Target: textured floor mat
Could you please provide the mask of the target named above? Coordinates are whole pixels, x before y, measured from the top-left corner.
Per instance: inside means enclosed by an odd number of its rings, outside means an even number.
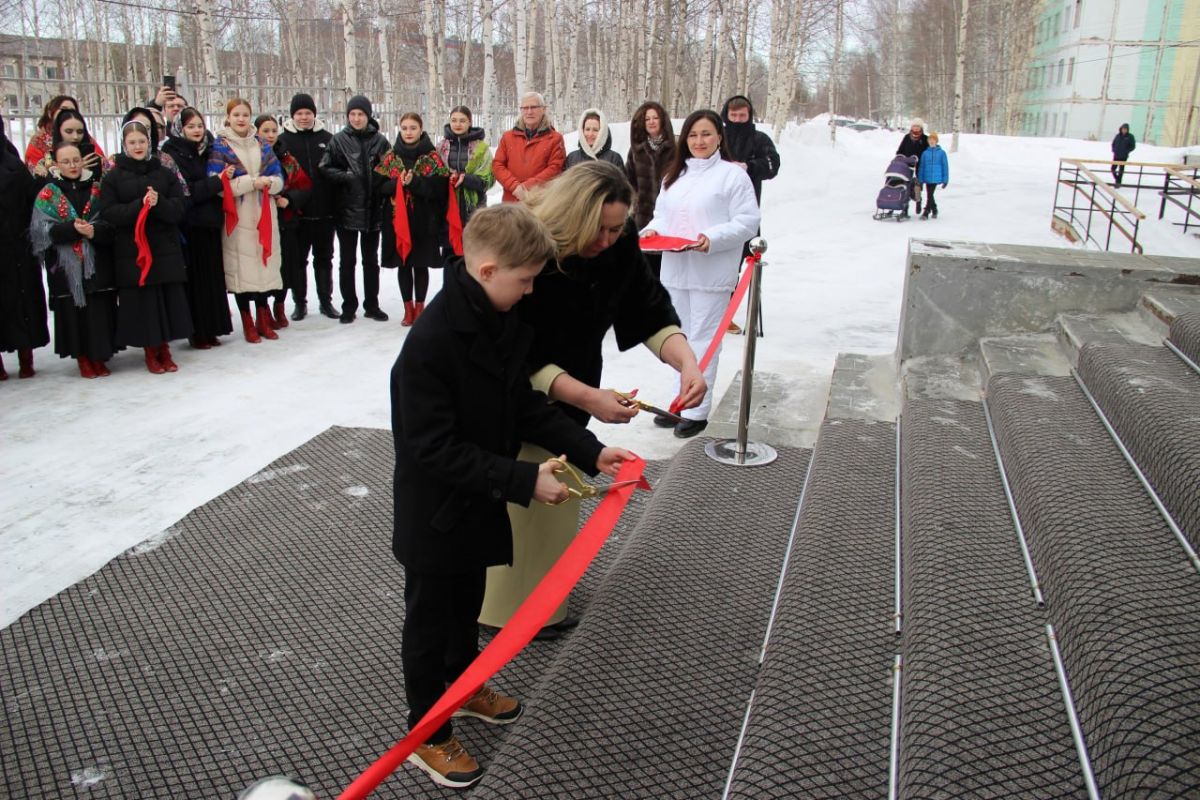
[[[403,602],[403,572],[390,553],[392,440],[387,430],[332,428],[188,515],[160,537],[133,548],[94,575],[38,606],[1,633],[4,710],[0,727],[4,796],[15,798],[231,798],[255,778],[282,773],[300,777],[330,799],[403,734],[406,718],[399,655]],[[565,640],[534,643],[499,675],[497,687],[526,694]],[[638,492],[619,527],[572,597],[573,608],[581,610],[649,495]],[[455,796],[425,780],[401,775],[385,783],[375,795],[381,798]],[[463,740],[485,764],[504,732],[491,726],[465,724],[458,727]],[[662,464],[650,464],[648,474],[654,479]]]
[[[902,440],[903,587],[904,595],[902,742],[898,796],[908,798],[998,798],[1002,797],[1079,798],[1087,794],[1045,634],[1045,614],[1034,602],[981,403],[947,400],[908,401],[904,410]]]
[[[885,797],[887,793],[893,652],[898,641],[892,629],[895,513],[895,424],[837,420],[824,423],[814,453],[814,461],[771,637],[756,687],[752,710],[729,796],[737,798],[850,798]]]
[[[758,665],[758,657],[807,462],[805,451],[781,450],[779,461],[765,467],[737,468],[710,461],[697,441],[686,446],[673,460],[640,520],[598,588],[587,617],[544,675],[521,721],[511,727],[492,767],[470,796],[482,798],[715,798],[721,793]]]
[[[988,397],[1007,472],[1060,644],[1101,793],[1106,799],[1193,796],[1200,783],[1200,578],[1107,434],[1074,379],[1001,374],[988,381]]]
[[[1171,326],[1169,339],[1186,355],[1195,363],[1200,364],[1200,312],[1188,312],[1177,317]]]

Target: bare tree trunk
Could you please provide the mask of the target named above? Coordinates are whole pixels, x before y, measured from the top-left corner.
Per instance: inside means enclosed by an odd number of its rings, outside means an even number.
[[[841,53],[843,40],[844,10],[844,0],[836,0],[836,15],[834,49],[831,72],[829,83],[829,121],[831,146],[836,144],[838,100],[838,87],[841,81],[840,70]]]
[[[381,84],[383,95],[381,104],[385,109],[393,111],[398,110],[397,97],[395,91],[388,41],[386,20],[378,16],[373,22],[375,28],[378,43],[379,59],[381,74]]]
[[[342,0],[341,4],[345,66],[344,75],[344,93],[347,98],[359,91],[359,80],[357,64],[355,26],[354,0]]]
[[[957,152],[964,113],[964,91],[966,46],[968,23],[969,0],[961,0],[960,22],[959,27],[956,58],[954,106],[952,129],[953,133],[952,137],[951,152]]]
[[[481,0],[482,41],[484,70],[483,74],[481,119],[490,129],[494,138],[498,138],[500,132],[496,130],[496,81],[493,36],[494,8],[494,0]]]
[[[427,73],[426,78],[426,107],[427,113],[432,114],[435,108],[441,108],[444,82],[440,55],[439,32],[437,22],[437,14],[434,0],[423,0],[424,28]]]
[[[530,0],[516,0],[514,11],[515,37],[513,49],[514,77],[518,98],[525,92],[530,90],[530,78],[527,71],[528,63],[527,53],[528,47],[528,37],[527,30],[529,7]]]

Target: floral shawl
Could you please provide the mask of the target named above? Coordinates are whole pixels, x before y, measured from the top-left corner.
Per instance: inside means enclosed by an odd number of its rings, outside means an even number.
[[[77,212],[59,186],[53,183],[46,184],[37,195],[33,209],[30,230],[31,242],[36,253],[43,254],[53,246],[57,255],[57,263],[47,269],[63,271],[74,302],[77,307],[85,307],[87,302],[82,281],[93,277],[95,269],[95,250],[90,240],[82,238],[71,244],[59,244],[52,241],[50,231],[54,224],[78,220],[93,221],[97,215],[96,205],[100,194],[100,181],[92,181],[89,198],[82,210]]]
[[[481,140],[475,143],[467,162],[465,172],[480,178],[489,189],[496,183],[492,170],[492,160],[491,151],[486,141]],[[478,208],[486,205],[486,192],[478,192],[463,185],[455,190],[459,206],[464,216],[468,217]],[[438,145],[437,151],[443,162],[447,162],[449,158],[450,140],[444,137]]]
[[[432,150],[418,157],[413,164],[412,171],[417,175],[424,177],[434,176],[449,177],[450,171],[436,151]],[[389,150],[376,168],[376,172],[390,179],[400,179],[400,173],[406,169],[403,162],[402,158],[393,151]],[[411,210],[413,203],[411,193],[404,191],[407,207]]]

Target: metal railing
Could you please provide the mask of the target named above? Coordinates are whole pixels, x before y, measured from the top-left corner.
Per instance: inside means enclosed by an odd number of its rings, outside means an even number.
[[[1161,221],[1167,214],[1169,206],[1182,212],[1182,221],[1170,220],[1172,225],[1182,227],[1185,233],[1194,228],[1200,230],[1200,165],[1145,162],[1118,162],[1105,160],[1061,158],[1051,228],[1073,241],[1087,241],[1104,250],[1111,250],[1114,231],[1128,242],[1132,252],[1142,253],[1142,245],[1137,241],[1140,222],[1146,218],[1139,206],[1143,192],[1159,199],[1157,217]],[[1111,178],[1099,176],[1094,169],[1112,174]],[[1064,199],[1063,187],[1072,189]]]

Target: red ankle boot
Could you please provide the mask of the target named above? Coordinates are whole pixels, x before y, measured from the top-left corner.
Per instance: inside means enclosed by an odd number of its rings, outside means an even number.
[[[84,356],[79,356],[77,360],[80,376],[86,379],[93,379],[97,377],[97,372],[91,360]]]
[[[8,378],[8,374],[4,366],[2,356],[0,356],[0,381],[7,380]]]
[[[413,301],[404,301],[404,316],[401,325],[404,326],[411,326],[415,318],[415,307]]]
[[[98,377],[106,377],[112,374],[111,373],[105,362],[103,362],[92,359],[92,363]]]
[[[267,307],[263,306],[257,306],[257,328],[259,335],[263,338],[270,340],[275,340],[279,337],[275,332],[271,324],[272,320],[271,314]]]
[[[18,350],[19,370],[18,376],[23,379],[33,377],[36,373],[33,366],[33,351],[30,349]]]
[[[242,310],[240,313],[244,332],[245,340],[249,343],[260,343],[261,339],[257,330],[255,323],[248,310]]]
[[[165,342],[158,347],[159,362],[166,372],[174,372],[178,371],[178,366],[172,359],[168,342]]]
[[[211,345],[209,341],[206,337],[192,336],[189,339],[189,343],[193,349],[204,350],[210,349]]]
[[[423,312],[425,307],[425,302],[416,302],[414,305],[414,309],[413,322],[415,323],[419,318]]]
[[[273,317],[272,326],[276,329],[286,328],[289,324],[285,309],[285,305],[283,300],[275,300],[273,308]]]
[[[158,347],[144,347],[145,359],[146,366],[149,372],[153,374],[162,374],[166,371],[162,364],[159,362]]]

